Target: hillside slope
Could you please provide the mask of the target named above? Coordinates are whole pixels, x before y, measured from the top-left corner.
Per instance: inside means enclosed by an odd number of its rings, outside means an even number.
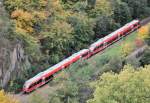
[[[102,73],[110,70],[117,71],[121,71],[119,70],[115,70],[119,68],[116,67],[122,68],[124,64],[123,65],[124,57],[120,55],[122,55],[125,53],[123,52],[125,44],[130,44],[130,48],[132,48],[128,55],[134,51],[138,48],[136,43],[137,35],[137,31],[134,32],[126,37],[125,37],[102,52],[97,54],[86,61],[84,61],[80,60],[80,61],[74,64],[67,69],[63,70],[64,71],[57,73],[54,79],[54,80],[49,83],[49,87],[48,85],[46,85],[27,95],[18,94],[16,97],[25,103],[28,102],[25,100],[29,100],[33,99],[33,101],[37,99],[34,97],[40,97],[39,101],[40,100],[46,100],[45,102],[47,103],[53,94],[54,92],[58,93],[59,90],[61,90],[65,92],[64,89],[67,83],[71,80],[71,84],[69,82],[69,85],[75,84],[73,85],[81,85],[77,88],[80,90],[78,95],[76,95],[82,103],[82,102],[84,103],[91,94],[92,91],[87,87],[88,83],[92,82],[90,81],[96,79],[98,75],[102,74]],[[112,65],[110,69],[106,68],[111,65],[109,63],[115,64],[113,68]],[[82,97],[78,97],[80,95]],[[84,90],[83,91],[83,92],[80,91]],[[70,90],[69,94],[71,92]],[[62,94],[65,95],[67,94]],[[114,59],[115,57],[115,61]],[[74,88],[73,86],[72,88]],[[74,90],[73,92],[75,92]],[[44,94],[44,98],[43,96]],[[71,96],[70,98],[72,98]],[[112,61],[113,59],[113,62]]]

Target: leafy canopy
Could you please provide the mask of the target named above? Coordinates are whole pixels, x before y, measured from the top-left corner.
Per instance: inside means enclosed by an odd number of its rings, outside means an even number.
[[[150,74],[149,76],[150,70],[150,65],[146,66],[143,68],[138,68],[138,70],[134,70],[134,68],[128,65],[126,66],[125,66],[123,71],[120,74],[108,73],[103,74],[100,80],[98,80],[92,84],[96,89],[95,90],[94,94],[94,98],[89,100],[88,103],[149,103],[150,99],[150,93],[149,95],[150,89]]]

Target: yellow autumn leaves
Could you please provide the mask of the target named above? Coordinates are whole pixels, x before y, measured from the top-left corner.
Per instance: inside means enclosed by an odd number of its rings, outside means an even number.
[[[33,15],[30,13],[26,11],[20,10],[19,9],[14,11],[13,11],[11,15],[11,18],[15,20],[13,21],[17,24],[15,25],[16,27],[16,31],[19,32],[33,32],[33,27],[32,29],[33,23]]]
[[[31,13],[32,12],[28,12],[21,9],[18,9],[16,10],[11,13],[11,17],[14,21],[16,25],[15,24],[16,28],[16,31],[19,32],[32,33],[34,31],[33,26],[33,24],[39,20],[43,20],[46,19],[47,15],[48,17],[47,12],[43,11],[37,12],[39,11],[35,11]]]
[[[20,102],[16,100],[12,97],[8,95],[2,90],[0,90],[0,103],[18,103]]]
[[[144,26],[139,29],[138,31],[138,35],[139,37],[144,39],[145,38],[149,38],[150,36],[150,24],[145,26]]]

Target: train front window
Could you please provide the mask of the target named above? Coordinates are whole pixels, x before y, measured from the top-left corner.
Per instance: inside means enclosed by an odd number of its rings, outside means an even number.
[[[28,87],[25,85],[23,85],[23,88],[26,89]]]

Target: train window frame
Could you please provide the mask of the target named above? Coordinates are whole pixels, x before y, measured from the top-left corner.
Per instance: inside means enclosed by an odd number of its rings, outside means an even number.
[[[134,27],[138,26],[138,23],[133,25]]]
[[[37,81],[37,85],[38,84],[42,83],[42,79],[41,79]]]
[[[52,80],[50,79],[53,78],[53,75],[46,77],[45,80],[46,81]],[[47,80],[47,78],[48,78],[48,79]]]
[[[84,57],[88,55],[90,53],[88,52],[82,55],[82,57]]]
[[[97,45],[95,49],[94,47],[94,51],[98,49],[103,46],[103,43],[98,46]]]
[[[38,84],[37,83],[37,82],[34,83],[29,86],[29,90],[30,89]]]

